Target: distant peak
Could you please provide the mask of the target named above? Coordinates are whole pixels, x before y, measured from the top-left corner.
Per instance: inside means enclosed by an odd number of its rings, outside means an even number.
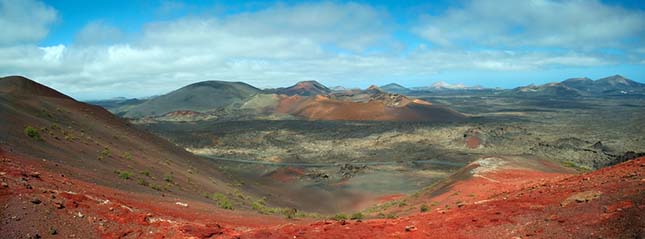
[[[381,86],[381,88],[386,87],[391,87],[404,88],[406,88],[401,85],[396,83],[391,83]]]
[[[634,82],[622,76],[617,74],[618,75],[615,75],[603,78],[597,80],[597,82],[602,83],[614,85],[633,85],[637,83],[635,82]]]
[[[444,81],[439,81],[432,84],[431,87],[439,89],[441,88],[452,89],[463,89],[467,87],[465,85],[461,83],[457,84],[450,84]]]
[[[617,74],[616,75],[610,76],[604,78],[598,79],[601,80],[624,80],[628,78],[626,78],[621,75]]]
[[[301,81],[297,83],[293,86],[290,88],[298,88],[308,90],[316,89],[324,91],[328,91],[330,89],[324,85],[316,81],[310,80],[312,81]]]
[[[593,81],[590,78],[586,77],[578,77],[576,78],[570,78],[565,80],[565,82],[570,82],[585,81]]]
[[[374,85],[372,85],[366,89],[369,90],[374,90],[381,91],[381,90],[378,86]]]

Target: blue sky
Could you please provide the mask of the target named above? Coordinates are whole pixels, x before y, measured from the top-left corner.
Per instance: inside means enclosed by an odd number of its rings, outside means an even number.
[[[404,1],[159,1],[0,0],[0,25],[5,35],[0,41],[0,75],[24,75],[81,99],[94,99],[120,96],[139,97],[164,93],[190,83],[206,80],[243,81],[259,87],[287,86],[301,80],[316,80],[330,86],[364,87],[395,82],[407,86],[426,86],[438,81],[508,88],[534,83],[538,84],[585,76],[594,79],[616,74],[645,83],[645,4],[640,1],[556,1],[552,0]]]

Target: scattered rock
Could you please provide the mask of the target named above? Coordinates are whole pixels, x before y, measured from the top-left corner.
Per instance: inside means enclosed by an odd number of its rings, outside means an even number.
[[[174,204],[184,207],[188,207],[188,204],[187,203],[177,202]]]
[[[185,225],[180,228],[180,231],[195,238],[210,238],[216,235],[220,235],[224,233],[223,229],[222,228],[219,224],[208,224],[203,226],[191,225]]]
[[[59,201],[55,201],[54,203],[54,207],[57,209],[61,209],[65,208],[64,204],[63,203]]]
[[[42,175],[38,172],[32,172],[27,175],[34,178],[40,178],[40,175]]]
[[[34,198],[30,201],[34,204],[40,204],[42,201],[38,198]]]
[[[634,204],[633,202],[629,200],[625,200],[611,205],[603,206],[603,211],[606,213],[611,213],[624,210],[630,208],[634,206]]]
[[[591,201],[598,198],[602,195],[602,192],[593,190],[589,191],[587,191],[574,194],[569,197],[562,202],[561,201],[561,206],[564,207],[574,202],[582,203],[585,202]]]
[[[3,188],[8,188],[9,187],[8,183],[4,182],[2,182],[1,185]]]
[[[405,229],[406,232],[410,232],[415,231],[417,230],[416,226],[412,225],[408,225],[410,226],[406,226]]]

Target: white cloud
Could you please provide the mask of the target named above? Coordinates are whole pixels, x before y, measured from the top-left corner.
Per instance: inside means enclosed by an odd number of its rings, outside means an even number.
[[[123,32],[118,28],[108,24],[103,21],[94,21],[85,25],[75,37],[75,44],[87,45],[113,44],[123,39]]]
[[[2,37],[0,37],[0,45],[4,45],[28,43],[33,43],[42,39],[48,34],[49,26],[55,22],[58,18],[56,10],[42,3],[31,0],[0,0],[0,29],[2,29]]]
[[[427,15],[422,17],[421,23],[414,29],[419,35],[437,44],[444,46],[456,46],[470,44],[477,44],[494,47],[519,47],[526,46],[575,48],[586,50],[591,50],[604,47],[621,47],[630,45],[625,41],[630,40],[642,46],[645,39],[645,14],[639,10],[630,10],[615,6],[607,5],[595,0],[581,1],[529,0],[525,1],[507,0],[479,0],[466,2],[463,7],[450,9],[442,14],[434,16]]]
[[[59,44],[59,45],[47,47],[41,47],[40,49],[44,51],[44,53],[42,59],[45,61],[53,63],[60,63],[60,61],[62,57],[65,50],[65,46],[61,44]]]
[[[459,48],[430,48],[420,44],[418,48],[402,54],[395,49],[389,49],[377,54],[368,52],[368,48],[401,44],[391,37],[394,25],[388,14],[366,5],[351,3],[344,4],[328,3],[308,3],[296,5],[278,5],[254,12],[240,13],[223,17],[207,16],[194,16],[168,21],[147,23],[140,34],[127,38],[111,39],[110,36],[122,34],[118,29],[100,21],[91,22],[80,31],[74,44],[39,47],[34,45],[16,44],[9,46],[0,46],[0,75],[21,74],[37,80],[73,96],[85,99],[119,96],[133,97],[164,93],[190,83],[207,80],[243,81],[261,87],[285,86],[303,80],[317,80],[332,85],[395,79],[426,78],[443,71],[469,69],[500,71],[519,71],[561,66],[594,66],[614,64],[626,60],[617,57],[577,51],[542,52],[513,49],[466,50]],[[446,43],[453,42],[453,36],[443,34],[444,28],[436,29],[436,37],[444,37]],[[634,62],[643,62],[638,54],[628,60]]]

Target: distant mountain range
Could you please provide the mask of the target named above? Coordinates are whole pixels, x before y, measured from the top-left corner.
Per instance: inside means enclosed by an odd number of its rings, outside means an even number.
[[[422,100],[411,98],[392,92],[397,85],[391,84],[383,89],[374,85],[365,90],[337,88],[333,90],[316,81],[303,81],[289,87],[262,90],[241,82],[205,81],[186,86],[167,94],[145,100],[119,99],[90,102],[104,107],[116,114],[128,118],[137,118],[145,120],[174,121],[184,121],[214,119],[222,116],[221,111],[227,117],[238,115],[266,115],[270,117],[290,116],[314,120],[374,120],[397,121],[453,121],[463,119],[463,115],[444,106],[436,105]],[[405,90],[403,86],[398,85],[397,89]]]
[[[645,85],[631,80],[619,75],[612,76],[594,80],[587,78],[571,78],[560,82],[556,82],[539,85],[531,85],[522,87],[518,87],[509,91],[505,92],[506,95],[527,96],[569,97],[590,96],[607,96],[630,95],[645,95]]]
[[[393,93],[404,94],[424,92],[452,91],[457,91],[480,90],[486,89],[478,85],[476,86],[467,86],[463,84],[451,84],[441,81],[440,81],[428,86],[414,87],[408,88],[396,83],[392,83],[379,87],[384,91]]]
[[[586,78],[573,78],[558,82],[549,83],[541,85],[530,85],[507,90],[484,88],[480,86],[466,86],[462,84],[450,84],[443,82],[438,82],[426,87],[416,87],[408,88],[396,83],[392,83],[379,87],[374,85],[364,90],[360,89],[349,89],[337,86],[330,89],[317,81],[303,81],[289,87],[262,90],[242,82],[206,81],[193,84],[183,87],[167,94],[147,99],[131,99],[117,98],[112,100],[94,101],[90,103],[102,106],[119,115],[130,118],[139,118],[148,116],[161,117],[171,117],[175,115],[189,116],[197,118],[210,118],[208,115],[195,114],[190,112],[206,112],[225,109],[230,110],[263,110],[269,112],[279,112],[308,117],[319,118],[324,118],[316,109],[316,105],[326,105],[327,110],[339,108],[344,112],[352,112],[344,109],[353,109],[361,105],[346,106],[348,102],[361,103],[368,103],[373,102],[390,107],[399,107],[387,102],[406,102],[402,105],[406,107],[408,103],[417,104],[414,98],[409,98],[405,96],[448,95],[470,94],[493,95],[511,97],[589,97],[645,95],[645,85],[628,79],[618,75],[593,80]],[[307,116],[306,112],[313,114]]]

